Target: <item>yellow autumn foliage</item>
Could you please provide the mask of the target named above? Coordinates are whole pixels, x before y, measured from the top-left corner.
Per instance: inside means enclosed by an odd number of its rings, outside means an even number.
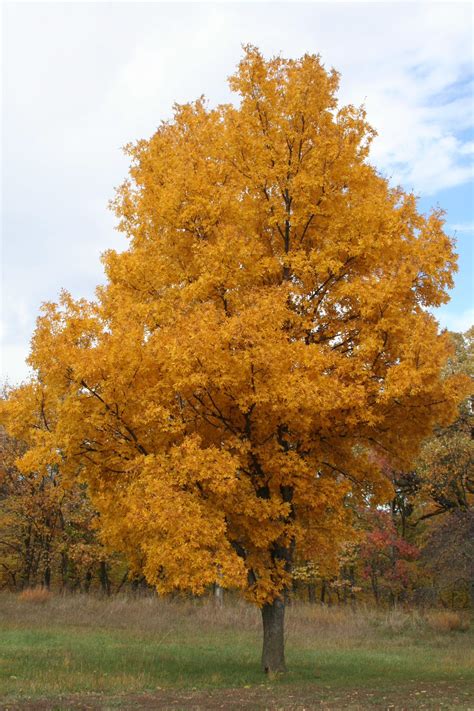
[[[451,347],[428,309],[446,302],[456,262],[452,243],[443,231],[443,212],[420,215],[413,195],[393,187],[367,162],[373,132],[362,108],[337,106],[338,73],[325,70],[318,56],[264,59],[257,49],[248,46],[230,85],[241,101],[211,109],[203,99],[176,107],[173,119],[162,124],[151,138],[126,147],[131,160],[130,177],[118,190],[113,205],[130,245],[124,253],[108,252],[102,256],[108,280],[92,303],[62,294],[58,304],[46,304],[38,321],[29,359],[49,402],[54,403],[55,427],[39,434],[25,461],[26,468],[60,457],[65,475],[87,480],[110,544],[144,561],[145,576],[161,591],[191,589],[198,593],[211,583],[242,588],[258,605],[275,599],[288,583],[293,559],[328,561],[351,536],[351,506],[361,499],[376,501],[387,497],[390,485],[379,470],[377,452],[401,468],[410,463],[435,423],[448,423],[465,388],[463,377],[440,378]],[[24,395],[20,389],[4,407],[3,420],[14,430]]]

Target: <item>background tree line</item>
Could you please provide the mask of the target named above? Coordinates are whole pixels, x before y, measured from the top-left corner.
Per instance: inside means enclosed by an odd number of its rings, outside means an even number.
[[[474,408],[472,395],[460,405],[458,419],[449,427],[437,429],[424,443],[415,465],[408,471],[393,471],[387,464],[385,472],[393,487],[393,497],[383,508],[357,504],[358,538],[347,543],[339,557],[339,569],[325,567],[325,560],[299,561],[293,570],[293,596],[328,604],[354,604],[359,601],[372,601],[376,604],[410,603],[459,607],[474,606]],[[147,589],[138,555],[131,568],[121,555],[106,548],[101,542],[99,516],[91,504],[86,485],[63,477],[60,463],[55,462],[43,470],[25,473],[17,468],[16,460],[28,451],[28,440],[7,433],[3,427],[0,431],[1,466],[0,471],[0,585],[1,589],[18,590],[39,586],[58,591],[100,591],[107,595],[126,589]],[[451,372],[462,372],[472,377],[474,369],[474,327],[464,334],[452,333],[456,351],[447,368]],[[31,401],[31,415],[47,433],[49,425],[46,404]],[[5,390],[4,399],[8,399],[12,391]]]

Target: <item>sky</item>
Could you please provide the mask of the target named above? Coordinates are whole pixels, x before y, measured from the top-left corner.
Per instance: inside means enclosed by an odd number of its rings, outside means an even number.
[[[25,360],[41,303],[56,300],[62,287],[77,297],[93,298],[95,286],[105,280],[99,255],[108,248],[125,249],[126,238],[115,230],[115,218],[106,206],[127,175],[128,163],[121,149],[126,143],[151,136],[162,120],[171,117],[173,102],[184,103],[205,94],[211,105],[232,100],[226,81],[242,55],[241,44],[253,43],[267,56],[299,57],[305,53],[319,53],[326,67],[335,67],[341,74],[340,103],[365,104],[370,124],[378,131],[369,160],[392,182],[418,194],[423,213],[437,205],[446,210],[446,232],[456,237],[460,265],[450,302],[436,312],[441,327],[463,332],[474,323],[473,281],[474,277],[474,105],[473,7],[468,2],[351,2],[79,3],[9,3],[2,5],[2,156],[1,221],[2,245],[1,308],[1,380],[15,385],[29,376]]]

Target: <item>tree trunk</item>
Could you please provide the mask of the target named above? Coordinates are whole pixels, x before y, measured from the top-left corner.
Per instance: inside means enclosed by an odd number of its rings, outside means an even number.
[[[85,578],[84,581],[84,591],[85,593],[89,593],[92,580],[92,572],[90,568],[88,568],[86,572]]]
[[[110,581],[108,576],[107,565],[106,561],[102,560],[99,567],[99,574],[102,592],[108,596],[110,596],[111,591],[110,586]]]
[[[378,582],[377,576],[372,572],[371,577],[372,588],[376,604],[378,607],[380,600]]]
[[[43,581],[44,587],[48,590],[50,590],[51,584],[51,568],[49,562],[48,563],[44,572],[44,583]]]
[[[68,574],[68,557],[64,550],[61,554],[61,591],[65,591],[67,586]]]
[[[262,606],[263,636],[262,666],[264,673],[272,673],[285,672],[286,670],[284,647],[284,627],[285,601],[284,596],[275,599],[272,603],[268,603]]]
[[[216,607],[223,607],[224,597],[224,590],[218,583],[214,583],[213,587],[214,589],[214,603]]]
[[[127,581],[129,573],[129,572],[127,569],[115,592],[118,593],[119,593],[123,586]]]
[[[354,608],[355,606],[355,594],[354,590],[355,584],[355,571],[354,566],[350,566],[349,570],[350,590],[350,595],[351,607]]]

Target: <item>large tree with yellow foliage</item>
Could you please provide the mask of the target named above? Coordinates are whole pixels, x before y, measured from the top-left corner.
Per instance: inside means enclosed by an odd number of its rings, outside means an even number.
[[[415,197],[389,185],[367,161],[372,131],[361,108],[337,106],[338,73],[324,69],[318,56],[266,61],[254,47],[247,47],[230,85],[241,101],[211,109],[203,99],[175,107],[173,119],[162,124],[151,138],[129,145],[130,177],[117,191],[114,207],[130,245],[125,252],[104,254],[107,282],[92,303],[62,294],[59,304],[45,305],[32,344],[30,361],[57,414],[54,430],[40,432],[24,466],[57,460],[63,471],[87,481],[110,544],[141,560],[147,579],[161,592],[190,589],[199,594],[212,583],[239,588],[262,609],[264,640],[262,663],[266,671],[284,670],[283,626],[286,589],[294,558],[329,562],[351,535],[350,509],[361,497],[375,501],[388,494],[388,482],[379,470],[377,451],[398,466],[408,465],[433,425],[452,418],[462,385],[457,377],[441,380],[440,373],[451,348],[428,309],[445,302],[455,266],[452,242],[444,233],[442,213],[418,214]],[[5,420],[16,416],[22,391],[11,397]]]

